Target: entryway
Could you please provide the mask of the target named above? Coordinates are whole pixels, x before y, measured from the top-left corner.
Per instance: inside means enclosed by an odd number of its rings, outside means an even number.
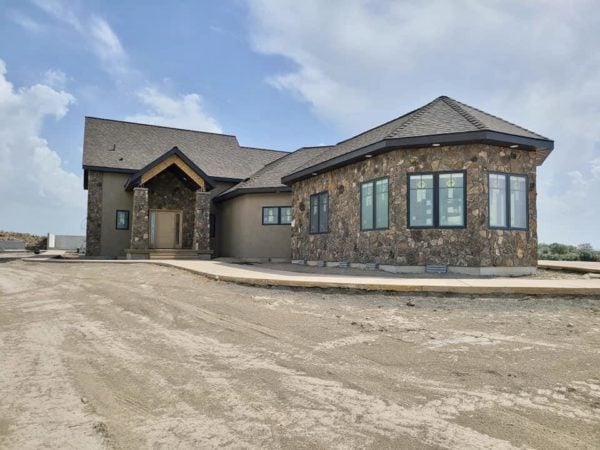
[[[178,210],[150,210],[150,248],[159,249],[180,249],[182,245],[182,211]]]

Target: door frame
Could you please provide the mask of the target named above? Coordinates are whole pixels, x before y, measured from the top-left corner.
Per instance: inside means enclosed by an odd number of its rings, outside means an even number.
[[[152,220],[152,213],[163,212],[179,213],[180,217],[179,221],[178,240],[174,249],[182,249],[183,233],[183,210],[179,209],[149,209],[149,220],[148,224],[149,242],[149,248],[158,249],[154,245],[156,240],[155,235],[153,237],[153,233]]]

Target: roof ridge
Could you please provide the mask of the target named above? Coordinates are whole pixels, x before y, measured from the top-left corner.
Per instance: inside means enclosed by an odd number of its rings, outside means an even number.
[[[227,137],[234,137],[237,141],[237,136],[232,134],[219,133],[199,130],[194,130],[190,129],[151,124],[124,120],[111,119],[107,118],[92,116],[87,116],[87,115],[83,117],[86,119],[90,119],[106,121],[135,125],[151,127],[158,128],[162,128],[174,130],[181,131],[196,133],[208,134]]]
[[[400,126],[396,128],[385,137],[387,138],[392,137],[409,124],[413,122],[417,119],[421,117],[424,113],[430,109],[433,104],[441,100],[443,97],[438,97],[427,104],[402,116],[398,117],[397,119],[411,115],[412,115],[405,120]]]
[[[487,129],[486,125],[472,115],[467,111],[464,110],[458,102],[451,98],[447,96],[442,96],[441,99],[445,103],[458,113],[470,123],[480,130]]]
[[[503,118],[487,112],[467,104],[451,98],[447,97],[450,100],[460,105],[465,106],[485,115],[489,116],[515,127],[532,134],[538,136],[543,139],[549,140],[550,139],[542,135],[531,130],[509,121]],[[489,129],[486,126],[485,129]]]

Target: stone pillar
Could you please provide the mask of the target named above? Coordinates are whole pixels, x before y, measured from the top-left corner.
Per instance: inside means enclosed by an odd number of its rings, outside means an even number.
[[[210,205],[210,193],[199,190],[195,192],[194,218],[193,241],[193,249],[197,251],[210,253]]]
[[[86,238],[86,256],[101,256],[101,234],[102,212],[103,172],[88,171],[88,188],[87,211]]]
[[[131,228],[131,249],[136,250],[147,250],[149,247],[149,213],[148,190],[147,188],[137,187],[133,189],[133,210]]]

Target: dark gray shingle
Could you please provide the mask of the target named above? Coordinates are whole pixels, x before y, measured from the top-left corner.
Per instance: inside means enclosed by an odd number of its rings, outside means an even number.
[[[486,130],[504,133],[528,138],[548,140],[545,137],[497,117],[445,96],[441,96],[424,106],[372,129],[341,142],[317,156],[287,175],[312,167],[366,146],[388,139],[393,139]]]
[[[281,178],[285,175],[291,172],[308,161],[327,151],[333,147],[329,146],[322,146],[320,147],[307,147],[301,148],[269,164],[245,180],[241,182],[219,195],[220,198],[228,198],[249,191],[259,189],[290,189],[281,183]]]
[[[223,178],[244,179],[271,162],[284,156],[286,152],[240,146],[235,136],[187,130],[97,118],[86,117],[85,122],[83,165],[88,166],[137,171],[176,146],[199,167],[210,176],[214,178]]]

